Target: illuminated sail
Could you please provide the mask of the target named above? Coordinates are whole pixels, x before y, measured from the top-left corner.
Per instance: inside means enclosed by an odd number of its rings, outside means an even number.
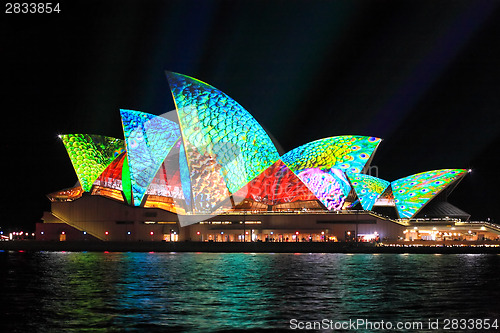
[[[139,206],[150,183],[156,174],[160,166],[175,143],[179,140],[180,136],[179,126],[174,122],[162,117],[138,111],[128,110],[121,110],[121,114],[126,146],[133,200],[134,206]]]
[[[239,104],[221,91],[199,80],[180,74],[167,72],[167,76],[176,107],[184,145],[184,151],[188,167],[192,213],[210,214],[217,210],[232,208],[227,204],[231,194],[239,190],[269,167],[279,159],[279,155],[270,138],[257,121]]]
[[[354,173],[347,173],[347,174],[364,210],[371,210],[375,202],[383,193],[390,184],[390,182],[384,180],[379,178],[364,174]]]
[[[221,91],[199,80],[181,74],[166,72],[176,106],[184,141],[188,156],[188,163],[191,167],[192,157],[189,150],[197,151],[195,153],[208,157],[220,166],[220,172],[230,193],[234,193],[270,166],[279,159],[279,155],[273,143],[265,131],[255,119],[238,103]]]
[[[84,134],[69,134],[60,136],[67,151],[76,173],[82,187],[85,192],[89,192],[94,182],[113,160],[124,151],[123,140],[105,136]]]
[[[454,181],[465,175],[467,171],[463,169],[443,169],[420,173],[399,179],[391,183],[393,193],[397,210],[401,218],[411,218],[417,214],[429,201]]]
[[[283,161],[308,187],[329,210],[341,210],[350,191],[350,186],[348,181],[345,176],[344,172],[361,172],[369,162],[373,153],[381,141],[379,138],[362,136],[337,136],[314,141],[295,148],[281,157]]]

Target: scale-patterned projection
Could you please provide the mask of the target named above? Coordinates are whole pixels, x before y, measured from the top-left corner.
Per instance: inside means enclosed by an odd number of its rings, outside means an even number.
[[[120,110],[125,140],[96,135],[72,134],[60,135],[80,182],[75,188],[56,192],[49,195],[50,200],[56,202],[72,201],[82,197],[83,202],[98,195],[131,205],[164,210],[176,215],[162,219],[165,224],[176,221],[182,227],[209,220],[214,226],[201,227],[215,240],[216,224],[223,224],[233,231],[220,233],[223,239],[240,239],[237,225],[230,226],[230,222],[255,224],[259,230],[252,237],[264,234],[286,220],[285,215],[300,214],[304,211],[317,210],[318,214],[327,214],[329,210],[340,216],[362,206],[364,210],[372,210],[374,204],[387,206],[395,204],[399,217],[404,219],[413,218],[433,197],[447,195],[466,173],[464,169],[447,169],[425,172],[390,182],[367,175],[372,157],[382,140],[376,137],[349,135],[330,137],[307,143],[280,156],[270,137],[258,122],[243,107],[220,90],[194,78],[168,71],[166,75],[175,104],[175,110],[159,116],[132,110]],[[260,222],[253,218],[258,214],[269,215],[265,212],[283,216]],[[305,223],[315,216],[300,218]],[[182,237],[191,233],[193,229],[181,233]],[[246,214],[254,216],[246,222]],[[208,239],[195,237],[197,241]]]
[[[235,194],[235,197],[245,197],[257,202],[269,205],[274,205],[298,201],[302,201],[317,200],[316,196],[308,188],[280,159],[257,177]]]
[[[319,168],[310,168],[302,171],[297,175],[300,179],[316,196],[324,205],[329,210],[341,210],[349,193],[351,188],[345,174],[339,169],[322,170]]]
[[[318,140],[305,144],[294,149],[282,156],[283,162],[296,174],[306,169],[317,168],[324,170],[332,168],[339,169],[346,172],[360,173],[381,141],[381,139],[375,137],[359,136],[338,136]]]
[[[105,136],[84,134],[68,134],[66,135],[60,135],[74,168],[83,190],[86,192],[90,191],[94,182],[113,160],[124,151],[124,147],[123,140]]]
[[[359,136],[337,136],[314,141],[295,148],[282,156],[282,160],[308,187],[329,210],[341,210],[350,191],[350,185],[345,176],[344,172],[353,172],[357,173],[361,172],[368,162],[371,156],[381,141],[381,139],[375,137]]]
[[[229,198],[230,194],[223,178],[220,173],[221,167],[210,154],[200,154],[195,147],[188,147],[186,149],[190,164],[189,179],[191,187],[193,213],[204,214],[209,214],[213,212],[219,207],[221,203]]]
[[[393,193],[397,210],[401,218],[411,218],[417,214],[432,198],[438,194],[445,188],[453,182],[466,174],[466,170],[462,169],[443,169],[420,173],[396,180],[391,183]]]
[[[241,105],[219,90],[199,80],[180,74],[167,72],[167,76],[173,97],[175,101],[184,141],[188,164],[193,173],[193,161],[202,156],[211,163],[215,163],[220,166],[210,170],[220,173],[229,192],[233,193],[237,191],[261,173],[279,159],[279,155],[274,145],[268,135],[260,125]],[[192,176],[190,182],[194,182]]]
[[[132,191],[133,202],[135,206],[139,206],[150,183],[172,147],[180,139],[180,132],[178,124],[162,117],[142,112],[131,110],[120,110],[125,138]]]
[[[357,195],[364,210],[371,210],[375,202],[383,193],[390,184],[390,182],[384,180],[379,178],[364,174],[354,173],[349,173],[348,171],[347,175],[350,180],[353,187]]]

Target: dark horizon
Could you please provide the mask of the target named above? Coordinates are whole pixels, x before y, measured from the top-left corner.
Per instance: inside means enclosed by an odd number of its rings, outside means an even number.
[[[75,184],[77,178],[64,148],[57,135],[63,133],[93,133],[123,138],[119,110],[123,108],[158,114],[173,110],[174,106],[164,71],[169,70],[195,77],[225,92],[249,111],[286,151],[319,138],[348,134],[376,136],[383,139],[371,164],[378,166],[380,177],[390,181],[424,171],[445,168],[472,169],[451,195],[448,201],[471,214],[473,220],[500,219],[496,204],[500,199],[496,168],[500,143],[500,100],[498,96],[500,72],[500,48],[497,42],[500,31],[499,1],[270,1],[208,1],[204,2],[184,1],[60,1],[60,14],[2,14],[2,63],[5,71],[2,95],[5,133],[1,145],[5,170],[0,215],[0,227],[32,228],[50,206],[46,194]]]

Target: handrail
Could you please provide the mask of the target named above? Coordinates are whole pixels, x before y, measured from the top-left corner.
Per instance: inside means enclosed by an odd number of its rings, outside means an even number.
[[[464,225],[469,224],[479,224],[490,228],[491,229],[495,230],[500,232],[500,225],[491,222],[483,221],[470,221],[466,222],[462,222],[458,224],[462,224]]]
[[[323,215],[329,215],[333,214],[340,215],[368,215],[386,220],[395,223],[406,226],[410,224],[405,220],[395,220],[383,215],[372,211],[362,210],[341,210],[337,211],[321,210],[299,210],[277,211],[261,211],[257,210],[245,211],[237,210],[239,211],[226,211],[218,213],[216,211],[215,214],[220,215],[240,215],[244,216],[259,215],[296,215],[300,214]]]

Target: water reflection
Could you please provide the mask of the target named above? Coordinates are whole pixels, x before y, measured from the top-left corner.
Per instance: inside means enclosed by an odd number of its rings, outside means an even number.
[[[496,273],[500,265],[500,255],[474,255],[326,254],[219,254],[197,253],[60,253],[53,252],[24,253],[0,253],[2,296],[2,303],[7,305],[4,322],[8,331],[124,331],[220,331],[238,329],[288,329],[290,319],[309,320],[345,320],[361,318],[374,321],[425,321],[437,318],[496,318],[500,312],[498,303],[500,279]]]

